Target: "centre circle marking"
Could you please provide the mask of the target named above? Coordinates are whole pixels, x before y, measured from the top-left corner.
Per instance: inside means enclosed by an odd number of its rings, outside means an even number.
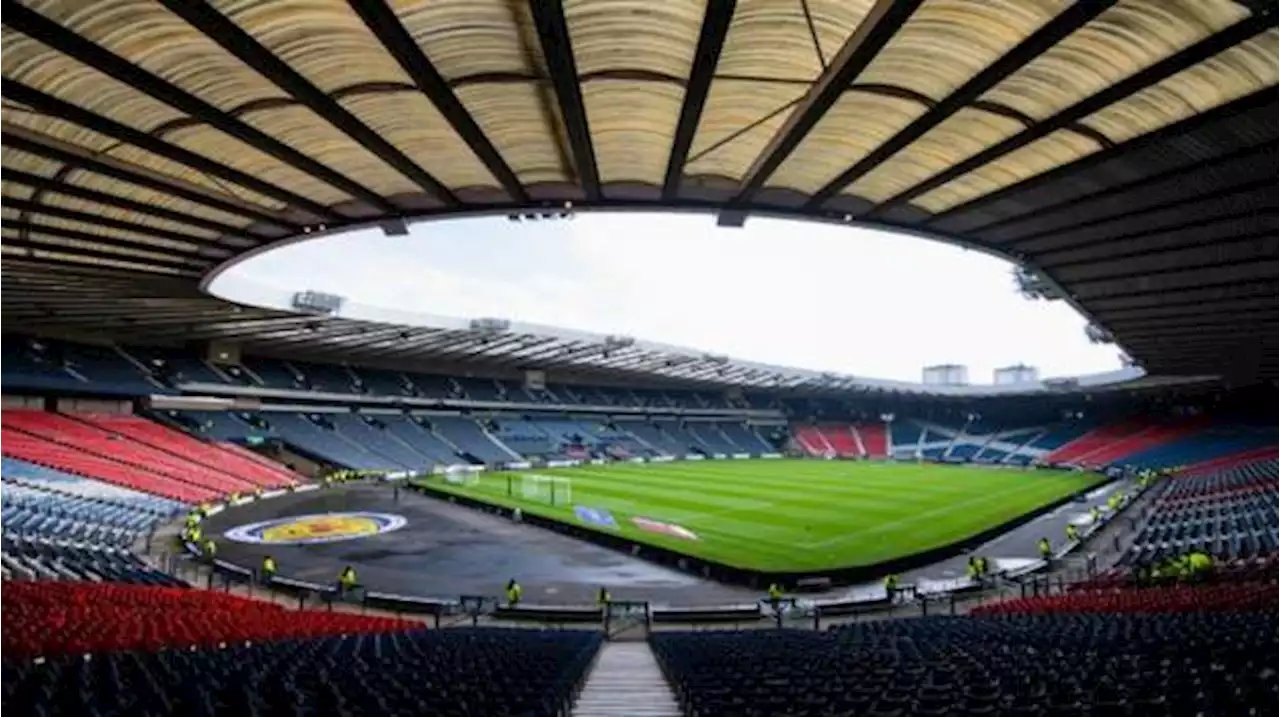
[[[263,545],[311,545],[359,539],[392,532],[405,526],[408,522],[403,516],[372,512],[340,512],[284,517],[235,527],[224,533],[224,538],[236,542]]]

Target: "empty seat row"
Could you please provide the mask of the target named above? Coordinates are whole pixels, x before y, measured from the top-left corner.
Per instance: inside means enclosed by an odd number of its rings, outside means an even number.
[[[23,580],[86,581],[130,583],[149,585],[178,585],[182,582],[148,565],[127,549],[93,542],[10,533],[6,532],[2,537],[2,558],[11,578]]]
[[[95,653],[119,650],[140,650],[215,646],[219,643],[405,629],[418,625],[404,620],[322,611],[290,611],[277,604],[214,592],[182,588],[91,582],[38,582],[9,582],[5,587],[3,647],[5,657]]]
[[[1122,558],[1122,564],[1129,566],[1149,565],[1194,550],[1205,551],[1220,559],[1247,558],[1269,555],[1280,547],[1280,516],[1277,507],[1277,461],[1265,460],[1208,473],[1183,477],[1175,475],[1157,485],[1146,521]]]
[[[973,617],[934,617],[857,623],[824,633],[788,630],[656,633],[649,640],[688,713],[743,716],[788,715],[1170,715],[1255,714],[1276,704],[1276,615],[1273,603],[1270,611],[1144,615],[1021,615]]]

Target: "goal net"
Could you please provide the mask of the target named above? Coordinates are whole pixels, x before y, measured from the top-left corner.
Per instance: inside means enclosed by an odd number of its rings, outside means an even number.
[[[458,485],[471,486],[478,485],[480,481],[480,472],[471,469],[467,466],[451,466],[446,468],[443,474],[444,480],[448,483]]]
[[[552,505],[569,505],[572,499],[571,486],[571,480],[565,477],[528,474],[523,474],[521,478],[521,497],[527,501]]]

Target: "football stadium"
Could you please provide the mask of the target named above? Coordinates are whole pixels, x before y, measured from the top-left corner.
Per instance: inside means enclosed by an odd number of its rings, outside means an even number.
[[[1256,715],[1274,713],[1278,687],[1277,210],[1277,6],[1271,0],[104,0],[3,0],[2,145],[3,398],[0,475],[2,706],[22,715],[609,717],[828,715]],[[391,250],[430,234],[445,244],[496,231],[520,241],[615,215],[640,239],[679,216],[734,238],[769,222],[777,268],[739,277],[768,304],[715,304],[716,279],[745,265],[691,260],[694,245],[654,239],[638,291],[601,277],[585,301],[609,327],[629,304],[665,297],[665,321],[688,324],[708,345],[678,345],[658,336],[537,322],[521,314],[443,315],[423,295],[372,311],[355,292],[361,283],[448,283],[448,268],[403,261]],[[948,296],[934,270],[870,295],[832,272],[863,257],[800,240],[810,232],[850,243],[865,235],[1002,262],[1004,298],[1082,320],[1088,346],[1119,356],[1113,370],[1049,376],[1023,358],[973,382],[964,362],[900,364],[894,347],[908,338],[947,358],[984,344],[1043,351],[1043,338]],[[919,381],[767,362],[711,345],[721,322],[783,346],[805,330],[849,339],[815,365],[855,366],[872,358]],[[301,262],[252,296],[227,290],[256,263],[306,248],[343,274],[327,285]],[[551,284],[556,257],[488,256]],[[952,321],[956,332],[886,322],[898,313]],[[364,276],[352,253],[382,256],[385,275]]]

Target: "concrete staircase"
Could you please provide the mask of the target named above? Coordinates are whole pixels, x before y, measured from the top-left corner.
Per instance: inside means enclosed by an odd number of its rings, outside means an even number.
[[[647,642],[639,641],[617,641],[605,643],[571,712],[572,717],[679,717],[683,714],[670,687],[662,673]]]

